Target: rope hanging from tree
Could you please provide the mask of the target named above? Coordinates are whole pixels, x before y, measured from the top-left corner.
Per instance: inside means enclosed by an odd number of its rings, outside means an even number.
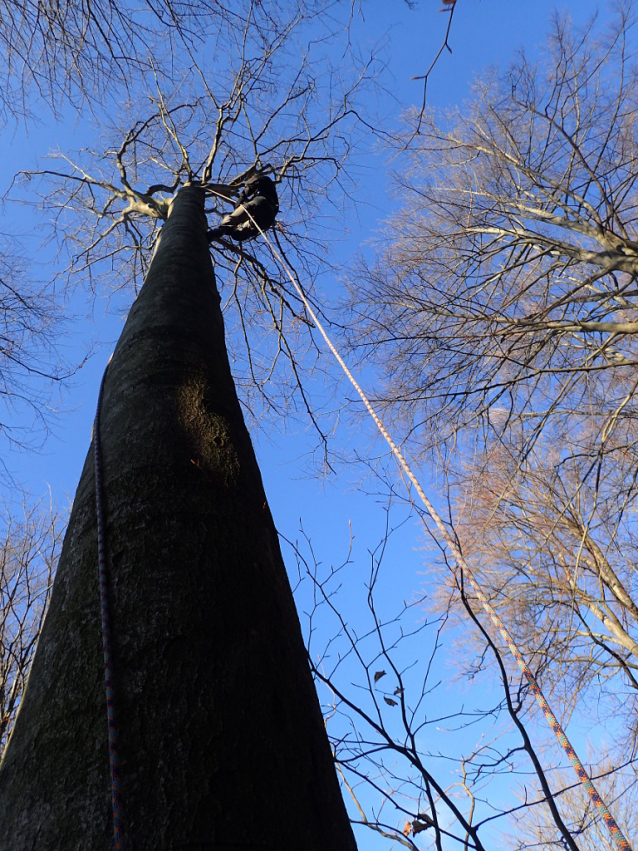
[[[536,679],[501,618],[489,602],[441,518],[429,500],[407,461],[329,337],[322,324],[309,303],[301,287],[295,279],[281,255],[272,244],[266,234],[259,228],[274,257],[285,271],[311,317],[332,353],[361,399],[380,432],[388,444],[400,467],[416,490],[429,515],[436,525],[463,575],[466,576],[483,607],[507,644],[517,662],[558,741],[600,815],[603,819],[619,851],[632,851],[631,847],[608,808],[595,788],[584,766],[543,694]]]
[[[124,810],[123,805],[117,729],[115,715],[111,629],[108,594],[108,572],[104,513],[100,434],[100,422],[104,385],[112,355],[103,374],[99,390],[93,433],[97,527],[99,592],[100,600],[104,677],[106,692],[109,762],[114,843],[115,851],[124,851],[123,825]]]

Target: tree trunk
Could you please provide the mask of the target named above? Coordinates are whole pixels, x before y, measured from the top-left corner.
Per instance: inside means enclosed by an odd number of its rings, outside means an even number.
[[[190,185],[176,195],[147,279],[130,313],[106,377],[101,424],[116,698],[128,846],[135,851],[170,849],[270,849],[274,851],[353,851],[355,845],[341,796],[275,530],[229,368],[221,312],[207,243],[203,189]],[[90,451],[78,487],[49,609],[22,704],[0,771],[0,851],[105,851],[112,847],[105,691],[102,668],[98,589],[94,469]]]

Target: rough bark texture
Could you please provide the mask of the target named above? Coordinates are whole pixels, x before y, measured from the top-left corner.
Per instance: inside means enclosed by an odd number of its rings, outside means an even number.
[[[146,282],[131,310],[107,375],[102,416],[102,439],[117,697],[128,840],[133,851],[168,849],[275,849],[279,851],[352,851],[355,845],[340,794],[278,541],[229,369],[218,297],[207,242],[202,189],[193,185],[177,194]],[[16,725],[0,770],[0,851],[100,851],[112,848],[105,705],[100,636],[93,461],[90,451],[79,484],[48,614]]]

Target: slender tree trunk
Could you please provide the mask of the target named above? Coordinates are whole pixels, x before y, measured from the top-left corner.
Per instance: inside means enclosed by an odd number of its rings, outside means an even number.
[[[119,724],[127,834],[132,851],[171,849],[269,849],[273,851],[353,851],[355,845],[340,794],[278,541],[228,365],[221,310],[206,238],[203,190],[191,185],[177,194],[148,277],[129,315],[107,375],[103,399],[102,438],[117,712]],[[0,772],[0,850],[8,851],[105,851],[112,847],[105,696],[102,669],[98,591],[94,470],[90,451],[79,484],[50,605],[26,691]]]

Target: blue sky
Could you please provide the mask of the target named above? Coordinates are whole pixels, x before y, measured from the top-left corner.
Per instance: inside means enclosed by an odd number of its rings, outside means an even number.
[[[253,435],[269,501],[279,532],[287,539],[300,540],[300,522],[324,571],[349,559],[340,576],[344,583],[340,596],[351,624],[365,624],[365,587],[376,549],[384,537],[389,499],[387,489],[352,461],[357,453],[385,452],[368,429],[342,419],[334,437],[348,462],[336,466],[336,473],[325,477],[317,475],[310,458],[316,442],[314,435],[299,422],[265,428]],[[93,304],[79,291],[69,305],[76,318],[69,323],[63,343],[67,360],[78,365],[90,346],[90,355],[57,404],[52,431],[39,452],[13,452],[2,458],[15,477],[37,499],[50,487],[55,500],[61,503],[73,495],[88,447],[100,377],[122,326],[122,298],[112,300],[100,293]],[[489,65],[506,67],[517,50],[524,49],[529,56],[540,55],[550,20],[556,9],[569,11],[576,23],[585,21],[600,7],[602,17],[608,15],[608,6],[584,0],[556,4],[542,0],[530,4],[503,0],[458,0],[450,41],[453,53],[444,53],[431,76],[428,88],[428,105],[441,108],[459,105],[468,97],[473,78]],[[352,27],[352,42],[362,47],[382,43],[384,93],[377,94],[379,110],[390,119],[422,100],[422,84],[410,78],[424,73],[439,48],[448,19],[436,0],[422,0],[413,11],[400,0],[370,0],[357,7]],[[419,522],[400,501],[393,501],[390,524],[397,527],[385,552],[379,581],[380,605],[389,615],[437,579],[428,565],[433,558],[422,550],[426,543]],[[95,132],[83,116],[66,109],[62,120],[54,120],[43,106],[37,123],[6,127],[1,137],[0,184],[4,192],[19,169],[32,167],[54,147],[64,151],[91,144]],[[398,202],[390,196],[387,174],[390,157],[381,150],[359,169],[359,208],[336,252],[345,274],[352,259]],[[28,253],[34,255],[33,274],[44,280],[57,267],[52,244],[36,249],[42,234],[42,222],[35,220],[31,209],[9,203],[4,206],[0,230],[21,236]],[[478,684],[479,692],[472,696],[454,680],[450,656],[435,674],[442,682],[438,692],[441,705],[490,701],[494,695],[487,683]],[[325,307],[338,304],[342,289],[338,275],[322,280]],[[307,581],[299,589],[298,602],[302,624],[312,599]],[[360,849],[386,847],[388,843],[360,835]],[[331,407],[340,408],[342,395],[353,396],[343,383],[338,384]],[[297,573],[290,547],[283,545],[294,585]],[[362,381],[374,395],[373,376],[365,374]],[[320,627],[327,637],[332,626],[329,618]],[[418,610],[411,610],[415,624],[422,618]],[[474,732],[463,735],[471,748]],[[325,396],[326,390],[319,381],[316,391]],[[425,480],[436,496],[436,482]]]
[[[535,2],[532,11],[528,5],[500,0],[459,0],[450,41],[453,53],[444,53],[431,76],[428,91],[428,105],[443,108],[460,105],[469,95],[473,79],[490,65],[505,67],[520,48],[532,56],[542,49],[549,19],[557,9],[568,10],[575,22],[588,20],[600,5],[590,0],[567,3]],[[71,393],[65,393],[60,417],[53,425],[55,434],[37,457],[7,456],[7,462],[15,476],[36,492],[46,483],[58,492],[74,489],[82,462],[77,456],[77,441],[90,430],[94,401],[91,397],[121,327],[122,317],[104,295],[99,293],[90,321],[70,325],[65,352],[75,364],[72,353],[77,345],[83,361],[87,339],[98,343],[89,360],[74,377]],[[436,0],[422,2],[412,11],[400,0],[389,3],[374,1],[363,5],[363,14],[354,17],[352,41],[363,47],[382,44],[381,55],[387,67],[382,80],[388,95],[379,108],[391,120],[403,110],[422,101],[422,82],[410,79],[425,72],[440,45],[448,20],[446,13],[439,13]],[[93,127],[77,111],[67,108],[60,120],[54,120],[43,106],[36,121],[27,126],[8,124],[1,137],[0,184],[5,192],[17,171],[45,165],[45,156],[55,149],[65,152],[90,145],[96,135]],[[380,151],[369,166],[359,164],[361,204],[349,220],[347,238],[337,245],[343,267],[374,234],[375,229],[397,201],[388,195],[389,183],[383,167],[392,166],[391,157]],[[19,235],[33,260],[32,273],[37,278],[46,279],[54,266],[53,246],[40,244],[47,215],[34,226],[35,215],[24,206],[5,204],[1,231]],[[265,441],[262,465],[268,468],[277,446]],[[328,298],[339,299],[339,280],[327,280]],[[72,305],[75,315],[82,317],[87,305],[79,295]],[[285,456],[291,450],[286,439]]]

